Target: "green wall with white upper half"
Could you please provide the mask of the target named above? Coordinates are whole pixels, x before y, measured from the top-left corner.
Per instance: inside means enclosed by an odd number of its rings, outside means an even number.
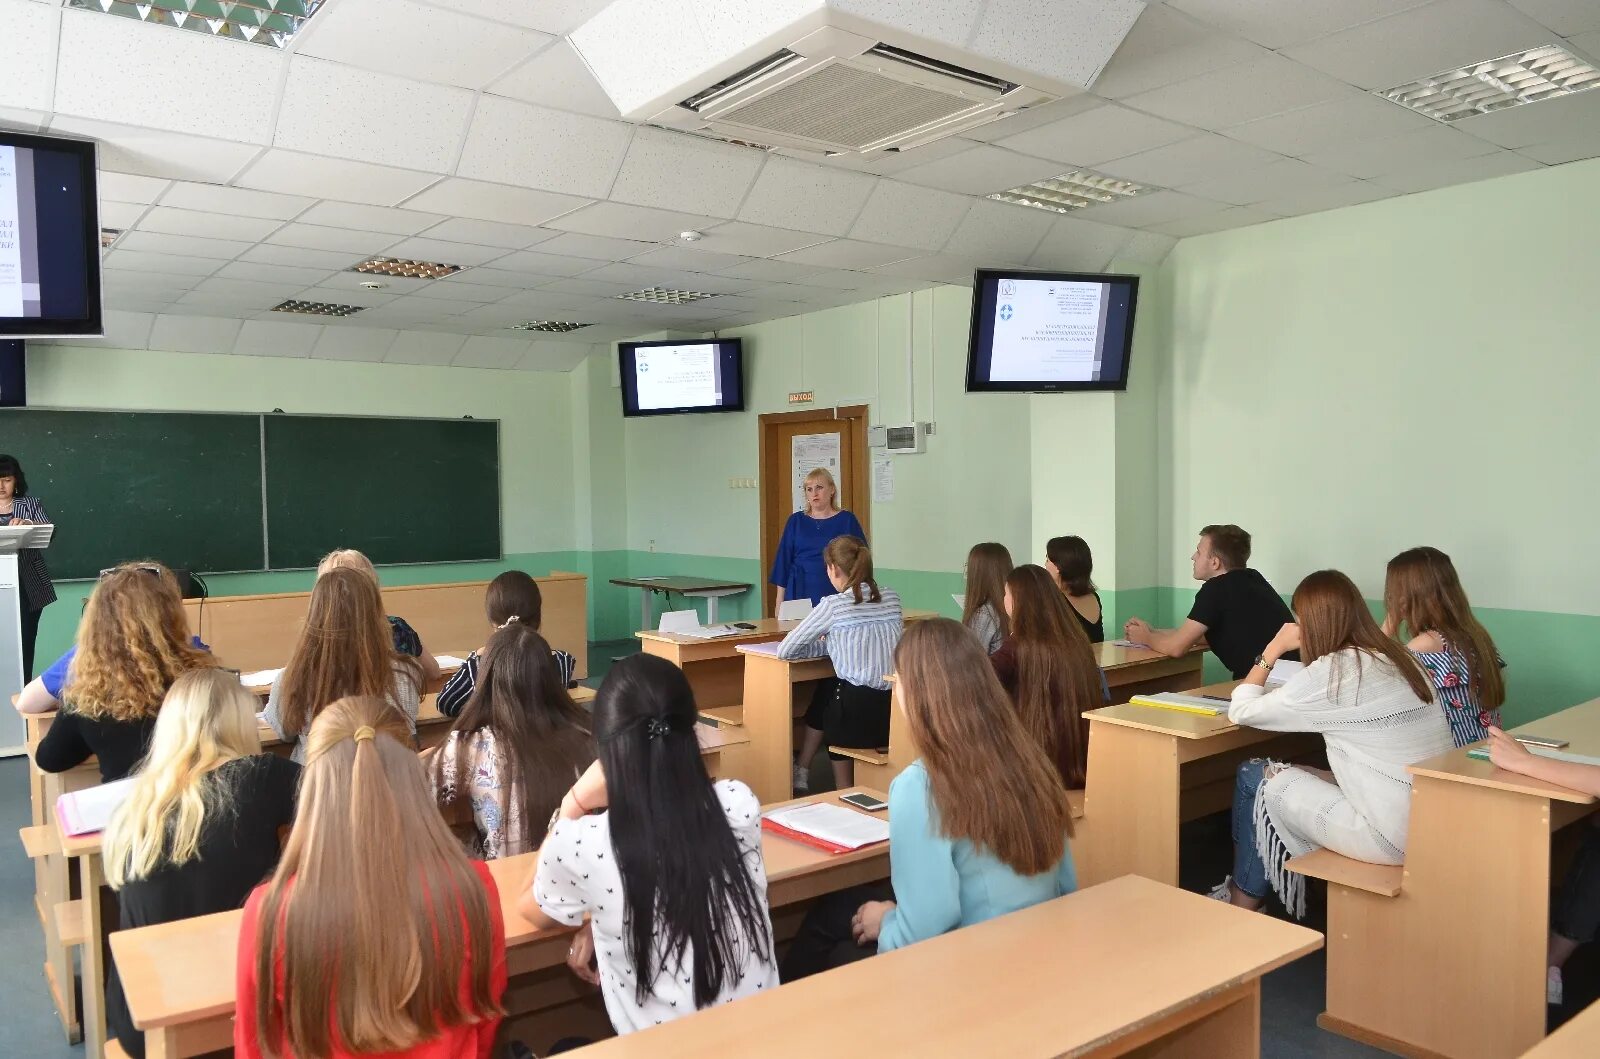
[[[1182,616],[1193,593],[1187,561],[1201,525],[1234,521],[1254,534],[1254,564],[1287,596],[1306,572],[1332,566],[1349,573],[1370,600],[1380,600],[1386,561],[1404,548],[1427,543],[1451,553],[1475,607],[1507,658],[1511,718],[1530,719],[1600,695],[1600,573],[1591,539],[1600,517],[1600,451],[1593,410],[1600,401],[1600,302],[1594,284],[1600,212],[1586,206],[1600,193],[1600,162],[1590,161],[1181,241],[1161,269],[1162,323],[1170,341],[1170,368],[1160,377],[1161,566],[1168,620]]]

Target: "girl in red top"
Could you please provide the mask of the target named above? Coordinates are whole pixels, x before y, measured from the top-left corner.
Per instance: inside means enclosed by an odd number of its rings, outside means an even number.
[[[484,863],[469,861],[433,804],[404,716],[395,707],[378,698],[344,698],[323,709],[311,726],[296,821],[275,875],[252,893],[245,907],[238,948],[235,1047],[238,1057],[489,1059],[502,1016],[501,999],[506,987],[505,933],[498,893]]]

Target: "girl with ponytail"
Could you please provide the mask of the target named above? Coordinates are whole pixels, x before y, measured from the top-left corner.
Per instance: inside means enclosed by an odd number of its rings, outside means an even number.
[[[872,556],[865,542],[858,537],[842,536],[833,538],[824,550],[825,572],[838,594],[824,597],[808,616],[782,640],[777,657],[792,660],[829,656],[836,676],[819,682],[805,719],[806,731],[794,770],[794,786],[799,793],[809,791],[809,765],[823,745],[871,749],[888,747],[890,686],[885,677],[893,671],[894,653],[904,628],[899,597],[893,590],[880,588],[873,576]],[[853,760],[830,752],[836,788],[850,787],[854,782]]]

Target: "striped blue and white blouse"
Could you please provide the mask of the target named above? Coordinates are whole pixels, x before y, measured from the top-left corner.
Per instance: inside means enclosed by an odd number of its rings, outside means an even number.
[[[850,591],[823,597],[806,618],[785,636],[778,649],[778,657],[792,660],[829,656],[838,678],[859,686],[888,691],[890,686],[884,677],[893,671],[895,651],[903,630],[902,611],[898,595],[892,589],[880,588],[881,602],[872,603],[868,586],[862,585],[862,603],[856,603]]]

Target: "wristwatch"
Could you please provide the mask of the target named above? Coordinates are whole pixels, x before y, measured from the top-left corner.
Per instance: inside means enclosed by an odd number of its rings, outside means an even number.
[[[1253,665],[1263,669],[1269,674],[1275,664],[1266,660],[1264,654],[1258,654],[1254,660]]]

